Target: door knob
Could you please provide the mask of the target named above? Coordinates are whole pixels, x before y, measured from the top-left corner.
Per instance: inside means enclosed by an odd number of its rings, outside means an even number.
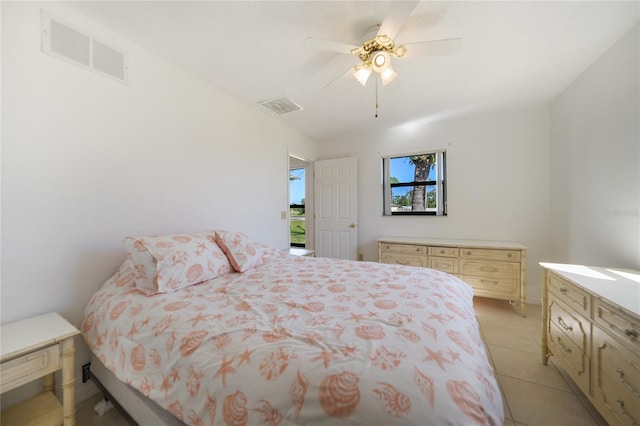
[[[352,228],[355,228],[356,226],[356,224],[355,223],[351,223],[349,226]]]

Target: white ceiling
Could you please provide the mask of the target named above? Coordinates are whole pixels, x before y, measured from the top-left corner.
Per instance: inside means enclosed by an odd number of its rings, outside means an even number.
[[[387,86],[379,88],[379,117],[375,118],[375,80],[371,78],[365,88],[347,73],[327,88],[327,84],[358,62],[355,56],[314,50],[302,44],[306,37],[326,39],[357,45],[373,36],[389,10],[389,1],[255,1],[251,2],[229,1],[89,1],[67,3],[79,12],[136,43],[180,65],[239,99],[269,114],[257,101],[286,95],[305,109],[277,117],[288,125],[320,141],[342,134],[373,126],[381,130],[417,121],[427,121],[488,109],[501,109],[543,104],[552,100],[639,20],[639,1],[566,1],[494,2],[424,1],[419,3],[396,38],[396,44],[454,37],[462,37],[462,49],[454,56],[393,59],[393,65],[400,75]]]

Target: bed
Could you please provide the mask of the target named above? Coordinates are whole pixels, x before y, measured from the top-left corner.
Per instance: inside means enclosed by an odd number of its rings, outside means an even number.
[[[504,424],[502,398],[484,348],[472,304],[473,291],[466,283],[448,274],[424,268],[296,256],[275,249],[250,243],[243,234],[231,233],[226,245],[213,234],[184,234],[181,242],[198,237],[208,239],[207,246],[200,241],[198,251],[215,251],[215,255],[197,269],[184,258],[163,289],[157,282],[170,275],[158,265],[171,259],[175,265],[176,247],[163,247],[164,253],[154,253],[144,248],[158,242],[133,238],[127,248],[127,259],[115,274],[100,288],[87,305],[81,327],[85,341],[107,375],[116,377],[120,387],[133,388],[142,399],[153,401],[175,420],[190,425],[230,424],[305,425],[339,424],[486,425]],[[158,271],[144,274],[131,253],[138,251],[154,258],[150,267]],[[187,276],[182,285],[176,283],[176,276]],[[194,270],[211,272],[196,277]],[[233,241],[239,244],[234,254]]]

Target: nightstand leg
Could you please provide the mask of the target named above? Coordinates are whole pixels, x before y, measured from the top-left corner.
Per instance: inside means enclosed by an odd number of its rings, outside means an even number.
[[[61,383],[63,398],[63,412],[64,426],[75,426],[75,388],[74,365],[74,354],[75,350],[74,345],[73,338],[68,338],[62,342],[62,352],[61,356],[62,366],[62,383]]]
[[[43,388],[44,392],[51,392],[55,394],[55,373],[52,373],[45,376],[44,377],[44,383]]]

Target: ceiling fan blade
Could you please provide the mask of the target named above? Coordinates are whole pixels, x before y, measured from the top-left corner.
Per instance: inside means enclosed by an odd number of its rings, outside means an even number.
[[[357,49],[358,46],[351,45],[344,43],[329,40],[319,39],[309,37],[304,40],[304,45],[311,48],[341,53],[350,54],[352,49]]]
[[[345,75],[350,72],[352,73],[355,72],[355,66],[353,66],[348,69],[340,74],[335,78],[323,87],[323,89],[326,89],[327,88],[343,77]]]
[[[460,48],[463,40],[459,38],[452,38],[450,39],[446,39],[409,43],[405,44],[406,49],[405,58],[411,58],[423,56],[442,56],[455,54]]]
[[[404,25],[419,2],[420,1],[393,1],[387,15],[381,25],[377,35],[386,35],[393,40]]]

